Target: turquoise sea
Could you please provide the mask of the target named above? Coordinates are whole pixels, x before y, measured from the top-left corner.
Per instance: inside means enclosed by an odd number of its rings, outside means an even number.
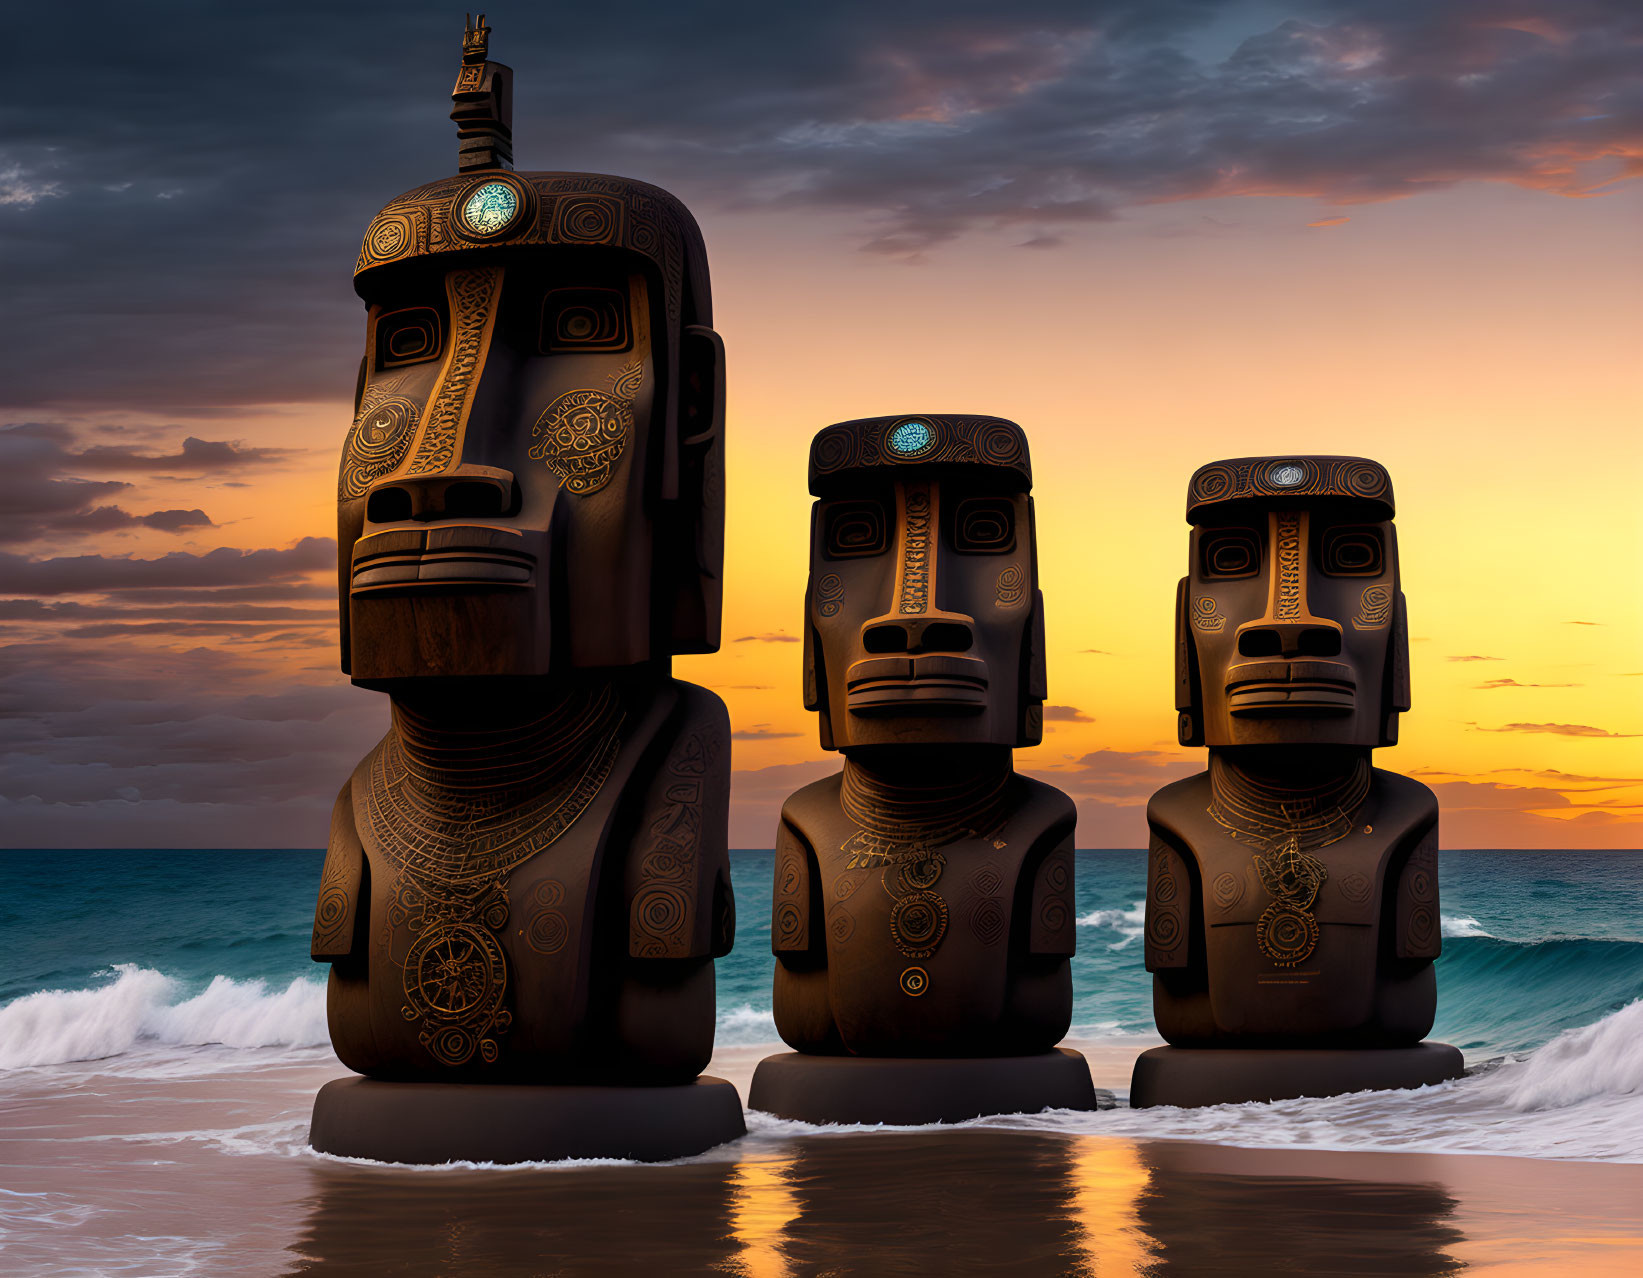
[[[6,959],[0,971],[0,1068],[40,1066],[168,1046],[323,1046],[323,969],[306,957],[321,851],[284,851],[14,851],[0,854],[6,886],[0,909]],[[1536,1049],[1561,1033],[1597,1024],[1643,997],[1643,852],[1454,851],[1439,859],[1445,949],[1438,965],[1440,1008],[1433,1036],[1460,1046],[1470,1062]],[[1083,1039],[1119,1039],[1152,1033],[1149,979],[1142,966],[1144,854],[1138,851],[1087,851],[1078,853],[1074,1036]],[[743,850],[732,855],[739,928],[734,952],[717,965],[721,1045],[775,1043],[769,996],[773,960],[767,947],[772,853]]]

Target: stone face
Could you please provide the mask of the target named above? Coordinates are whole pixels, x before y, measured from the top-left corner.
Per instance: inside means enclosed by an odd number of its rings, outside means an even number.
[[[1441,949],[1436,874],[1438,808],[1431,791],[1412,779],[1372,767],[1372,749],[1396,742],[1398,716],[1410,707],[1405,607],[1399,575],[1390,477],[1376,462],[1327,456],[1243,458],[1201,466],[1189,484],[1189,573],[1177,589],[1176,706],[1181,744],[1208,746],[1208,771],[1161,789],[1148,804],[1151,833],[1145,939],[1158,1029],[1176,1050],[1142,1058],[1131,1103],[1218,1103],[1259,1098],[1402,1085],[1454,1050],[1430,1044],[1408,1055],[1431,1028],[1437,1002],[1432,963]],[[1311,1068],[1324,1092],[1292,1091]]]
[[[455,95],[461,172],[390,201],[367,229],[354,280],[368,313],[355,420],[344,445],[337,486],[343,670],[393,701],[392,730],[344,783],[334,811],[311,951],[330,966],[329,1025],[340,1059],[376,1082],[340,1089],[316,1116],[316,1141],[374,1096],[414,1129],[406,1138],[431,1157],[456,1113],[482,1113],[493,1128],[508,1095],[540,1119],[559,1103],[521,1085],[671,1087],[685,1098],[711,1053],[714,1025],[713,958],[728,951],[734,924],[726,843],[730,725],[718,697],[670,677],[671,655],[718,648],[723,516],[723,366],[701,237],[687,209],[660,189],[603,175],[511,171],[510,70],[488,60],[485,27],[470,26]],[[611,1147],[638,1138],[615,1123]]]

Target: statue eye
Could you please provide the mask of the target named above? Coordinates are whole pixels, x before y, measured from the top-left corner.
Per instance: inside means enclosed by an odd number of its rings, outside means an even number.
[[[1254,533],[1247,529],[1227,528],[1204,532],[1200,544],[1200,569],[1202,577],[1217,579],[1240,578],[1254,576],[1260,568],[1260,545]]]
[[[538,346],[541,353],[571,352],[618,352],[630,349],[631,339],[626,297],[623,292],[609,288],[570,288],[552,290],[544,297]]]
[[[1322,539],[1320,565],[1324,573],[1334,576],[1379,576],[1383,571],[1385,555],[1380,531],[1372,526],[1336,527],[1327,530]]]
[[[439,357],[442,345],[441,321],[439,313],[431,308],[410,308],[384,314],[377,321],[375,339],[376,360],[379,370],[421,363]]]
[[[833,504],[824,511],[824,534],[822,543],[826,557],[832,559],[872,556],[882,553],[888,546],[883,508],[872,501]]]
[[[979,554],[1002,554],[1013,550],[1015,545],[1015,511],[1012,503],[997,499],[969,498],[960,503],[955,513],[953,536],[955,548],[960,551]]]

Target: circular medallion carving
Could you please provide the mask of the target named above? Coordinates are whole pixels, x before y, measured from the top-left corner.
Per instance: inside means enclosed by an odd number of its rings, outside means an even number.
[[[922,996],[929,988],[929,977],[927,972],[924,968],[917,966],[907,968],[901,975],[899,982],[901,988],[904,993],[912,997]]]
[[[1245,885],[1243,879],[1229,872],[1218,875],[1211,885],[1212,896],[1217,905],[1224,909],[1230,908],[1242,899]]]
[[[921,891],[902,897],[891,909],[890,926],[893,943],[906,956],[914,958],[929,957],[940,942],[947,928],[948,912],[944,900],[935,892]]]
[[[1279,966],[1294,966],[1306,960],[1314,951],[1319,935],[1317,922],[1310,913],[1281,903],[1268,907],[1257,923],[1256,936],[1258,947]]]

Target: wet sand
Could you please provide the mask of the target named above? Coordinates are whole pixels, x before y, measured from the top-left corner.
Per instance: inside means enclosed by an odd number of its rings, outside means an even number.
[[[506,1169],[392,1169],[325,1159],[304,1149],[308,1104],[320,1083],[342,1071],[326,1053],[264,1053],[250,1070],[205,1053],[145,1077],[140,1059],[17,1072],[0,1080],[0,1264],[6,1274],[440,1275],[673,1274],[1251,1274],[1637,1273],[1643,1270],[1643,1166],[1475,1156],[1239,1149],[1206,1144],[969,1127],[842,1134],[803,1132],[753,1115],[749,1138],[693,1161],[665,1166],[592,1165]],[[725,1052],[714,1069],[744,1088],[757,1050]],[[1127,1064],[1097,1060],[1096,1084],[1109,1087]]]

